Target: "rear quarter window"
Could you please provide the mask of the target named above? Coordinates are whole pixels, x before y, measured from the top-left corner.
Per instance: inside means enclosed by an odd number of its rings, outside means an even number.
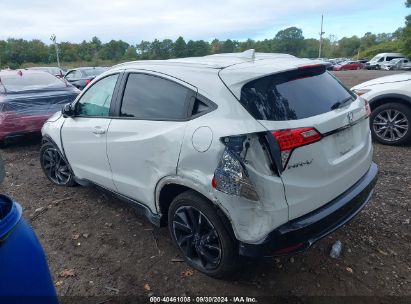
[[[241,91],[241,95],[240,102],[245,108],[255,119],[260,120],[282,121],[302,119],[322,114],[331,111],[340,103],[355,100],[355,96],[347,89],[332,75],[322,67],[300,69],[268,76],[254,80],[244,85]]]

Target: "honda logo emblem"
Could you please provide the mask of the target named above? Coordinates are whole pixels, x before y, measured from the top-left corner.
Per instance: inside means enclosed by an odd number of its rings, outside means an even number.
[[[354,118],[353,112],[351,112],[347,114],[347,116],[349,124],[351,124],[353,122]]]

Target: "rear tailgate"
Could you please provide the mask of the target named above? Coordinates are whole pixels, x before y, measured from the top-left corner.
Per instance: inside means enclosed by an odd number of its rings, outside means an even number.
[[[310,66],[291,69],[287,71],[258,78],[252,77],[253,81],[245,82],[241,86],[239,82],[234,84],[235,89],[241,87],[240,103],[270,132],[274,131],[277,137],[281,132],[298,131],[309,129],[319,137],[313,141],[304,145],[299,144],[292,148],[283,149],[282,156],[283,171],[281,175],[289,208],[289,220],[294,219],[320,207],[340,195],[358,181],[369,169],[372,159],[372,146],[365,102],[348,91],[331,75],[327,72],[323,66]],[[282,143],[290,144],[290,136]]]

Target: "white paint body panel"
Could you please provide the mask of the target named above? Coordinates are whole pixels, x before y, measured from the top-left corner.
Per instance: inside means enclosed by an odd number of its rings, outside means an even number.
[[[297,218],[320,207],[338,196],[353,185],[367,172],[371,165],[372,159],[372,145],[368,119],[363,119],[366,114],[363,100],[359,98],[346,107],[308,118],[292,121],[259,121],[270,131],[290,128],[313,127],[322,134],[330,132],[349,125],[348,114],[353,113],[353,122],[359,121],[355,125],[337,133],[326,136],[317,142],[295,149],[292,153],[285,170],[282,174],[289,210],[289,220]]]
[[[92,181],[111,190],[116,190],[112,178],[111,171],[107,157],[106,146],[107,133],[111,120],[107,118],[66,118],[61,131],[64,150],[67,158],[76,177]],[[101,129],[105,133],[99,134],[93,133],[95,128]]]
[[[156,184],[163,177],[176,174],[181,145],[184,137],[184,132],[187,122],[154,121],[113,119],[108,130],[107,143],[107,152],[112,171],[113,180],[119,193],[145,204],[150,208],[152,212],[156,212],[154,196]]]
[[[392,94],[397,95],[402,95],[406,97],[411,98],[411,73],[407,72],[378,78],[356,85],[350,90],[370,90],[361,96],[365,99],[371,102],[375,99],[383,95],[388,95]]]

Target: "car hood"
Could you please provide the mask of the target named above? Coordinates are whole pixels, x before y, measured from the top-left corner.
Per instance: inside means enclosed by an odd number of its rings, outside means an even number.
[[[392,83],[406,81],[410,81],[411,79],[411,73],[402,73],[400,74],[392,75],[378,78],[362,83],[352,88],[356,89],[368,87],[375,85],[388,83]]]

